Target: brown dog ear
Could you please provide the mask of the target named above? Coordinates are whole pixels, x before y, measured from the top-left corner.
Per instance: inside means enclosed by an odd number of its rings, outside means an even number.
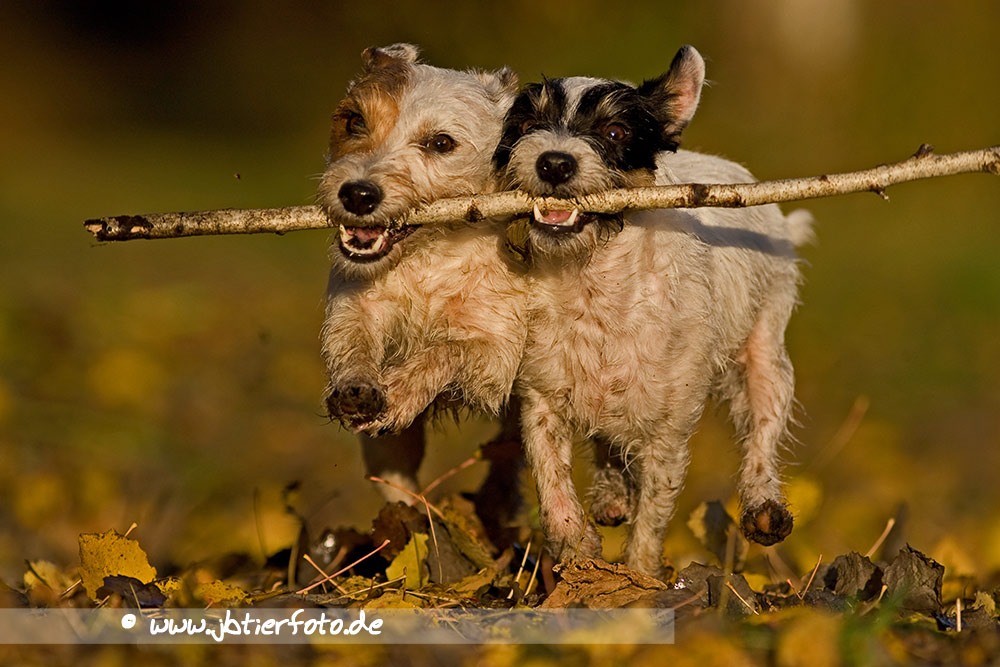
[[[645,81],[638,89],[639,94],[647,98],[662,125],[662,135],[666,150],[676,150],[679,144],[681,133],[691,120],[699,103],[701,90],[704,84],[705,66],[703,58],[693,46],[684,46],[676,54],[667,73],[655,79]]]
[[[511,102],[518,92],[519,86],[519,79],[517,73],[508,67],[504,67],[499,70],[486,72],[476,72],[476,75],[486,88],[489,95],[495,102],[500,103],[506,101]]]
[[[394,64],[407,63],[417,63],[419,55],[419,48],[415,45],[404,43],[399,43],[384,47],[369,47],[362,52],[362,58],[364,66],[366,72],[371,72]]]

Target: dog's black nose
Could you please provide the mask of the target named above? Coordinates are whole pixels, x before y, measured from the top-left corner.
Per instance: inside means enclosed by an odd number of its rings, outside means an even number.
[[[357,215],[363,215],[371,213],[383,199],[383,193],[377,185],[368,181],[350,181],[343,184],[338,193],[338,197],[346,210]]]
[[[555,151],[548,151],[540,155],[536,163],[536,171],[541,179],[553,185],[557,185],[567,182],[577,171],[577,161],[571,154]]]

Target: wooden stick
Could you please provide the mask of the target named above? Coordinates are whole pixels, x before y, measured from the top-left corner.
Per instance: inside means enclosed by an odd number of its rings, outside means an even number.
[[[521,191],[514,191],[439,200],[408,214],[394,225],[424,225],[461,220],[477,222],[485,218],[525,214],[536,204],[543,209],[573,209],[596,213],[616,213],[620,211],[659,208],[741,207],[825,197],[858,192],[873,192],[885,198],[885,188],[899,183],[956,174],[982,172],[1000,175],[1000,145],[978,150],[936,156],[929,144],[923,144],[913,156],[900,162],[859,171],[813,177],[737,184],[703,184],[695,183],[610,190],[570,200],[532,197]],[[233,209],[197,212],[115,216],[85,221],[85,227],[100,241],[112,241],[227,234],[276,233],[312,229],[327,229],[332,226],[319,206],[243,210]]]

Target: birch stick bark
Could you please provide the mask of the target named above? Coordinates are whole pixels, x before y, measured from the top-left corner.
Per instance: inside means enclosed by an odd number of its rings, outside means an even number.
[[[439,200],[410,213],[397,224],[419,225],[461,220],[476,222],[489,217],[527,214],[537,202],[540,208],[568,210],[576,207],[585,212],[604,213],[657,208],[739,207],[803,200],[860,192],[873,192],[887,199],[885,188],[900,183],[955,174],[983,172],[1000,175],[1000,145],[978,150],[936,156],[929,145],[925,144],[907,160],[865,170],[812,177],[736,184],[707,184],[695,183],[610,190],[574,199],[534,198],[520,191]],[[331,224],[318,205],[263,209],[227,209],[207,211],[114,216],[85,221],[85,227],[100,241],[113,241],[209,235],[267,233],[283,234],[290,231],[331,228]]]

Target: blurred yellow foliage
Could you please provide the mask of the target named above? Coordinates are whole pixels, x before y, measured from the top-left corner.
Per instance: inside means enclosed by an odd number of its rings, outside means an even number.
[[[146,352],[138,350],[112,348],[97,358],[88,370],[88,382],[90,390],[104,407],[115,408],[127,407],[147,412],[155,412],[155,407],[162,403],[167,376],[161,365]]]
[[[50,470],[32,472],[27,471],[10,479],[14,515],[23,526],[38,526],[50,523],[57,517],[64,515],[72,509],[71,496],[69,485],[70,481]]]
[[[823,493],[820,481],[810,474],[802,474],[790,478],[787,482],[784,490],[786,499],[794,516],[796,528],[801,528],[810,522],[817,515],[823,499]]]
[[[789,614],[791,620],[783,629],[777,640],[777,649],[775,663],[780,667],[836,667],[841,664],[839,643],[842,624],[842,618],[811,609],[796,609],[793,614]]]
[[[0,425],[2,425],[9,415],[12,409],[13,405],[12,397],[10,391],[5,383],[0,378]]]

